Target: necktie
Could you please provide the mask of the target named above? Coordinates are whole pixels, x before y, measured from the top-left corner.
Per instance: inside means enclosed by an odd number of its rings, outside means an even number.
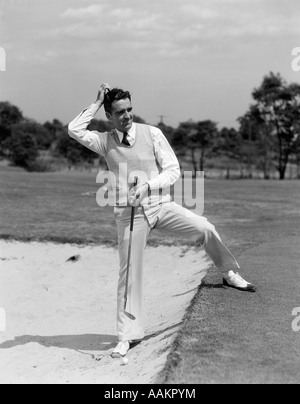
[[[126,132],[125,131],[123,138],[122,143],[127,146],[130,146],[130,144],[127,138],[128,137],[128,133]]]

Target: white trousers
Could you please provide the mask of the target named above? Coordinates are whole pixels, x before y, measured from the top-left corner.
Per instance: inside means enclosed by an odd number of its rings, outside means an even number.
[[[140,340],[144,338],[143,312],[143,283],[144,253],[149,235],[152,229],[145,215],[142,207],[136,208],[133,236],[132,247],[131,265],[129,279],[127,310],[135,316],[137,320],[130,320],[124,313],[124,296],[126,284],[126,277],[129,239],[130,229],[131,207],[115,208],[114,213],[118,229],[118,241],[119,247],[120,269],[118,288],[117,325],[118,337],[119,341],[133,340]],[[155,229],[175,232],[183,237],[188,237],[193,239],[203,246],[207,254],[218,268],[223,272],[235,271],[240,268],[234,257],[222,242],[220,237],[215,228],[205,217],[199,216],[173,202],[162,205],[158,210],[156,218]]]

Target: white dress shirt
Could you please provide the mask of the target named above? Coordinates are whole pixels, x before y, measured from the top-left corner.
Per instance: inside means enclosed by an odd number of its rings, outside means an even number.
[[[154,151],[157,161],[162,169],[162,172],[156,177],[148,181],[151,190],[155,190],[162,189],[174,184],[180,178],[180,167],[176,156],[165,136],[160,129],[150,126],[150,129],[154,146]],[[69,124],[69,135],[80,143],[99,154],[105,157],[106,153],[105,146],[107,142],[107,136],[109,136],[109,132],[101,133],[97,131],[90,131],[86,129],[101,107],[97,104],[93,104],[85,110]],[[128,133],[128,137],[127,138],[130,144],[134,143],[136,135],[136,127],[134,123]],[[121,132],[117,131],[121,143],[122,142],[124,134]]]

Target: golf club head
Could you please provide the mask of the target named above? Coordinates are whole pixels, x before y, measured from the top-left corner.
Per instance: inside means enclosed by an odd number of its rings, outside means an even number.
[[[124,310],[125,315],[130,319],[132,320],[136,320],[136,319],[132,314],[125,311]]]

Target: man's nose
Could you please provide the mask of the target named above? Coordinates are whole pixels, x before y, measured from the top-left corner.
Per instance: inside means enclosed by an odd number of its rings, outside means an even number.
[[[131,113],[128,111],[126,111],[125,117],[129,119],[131,118]]]

